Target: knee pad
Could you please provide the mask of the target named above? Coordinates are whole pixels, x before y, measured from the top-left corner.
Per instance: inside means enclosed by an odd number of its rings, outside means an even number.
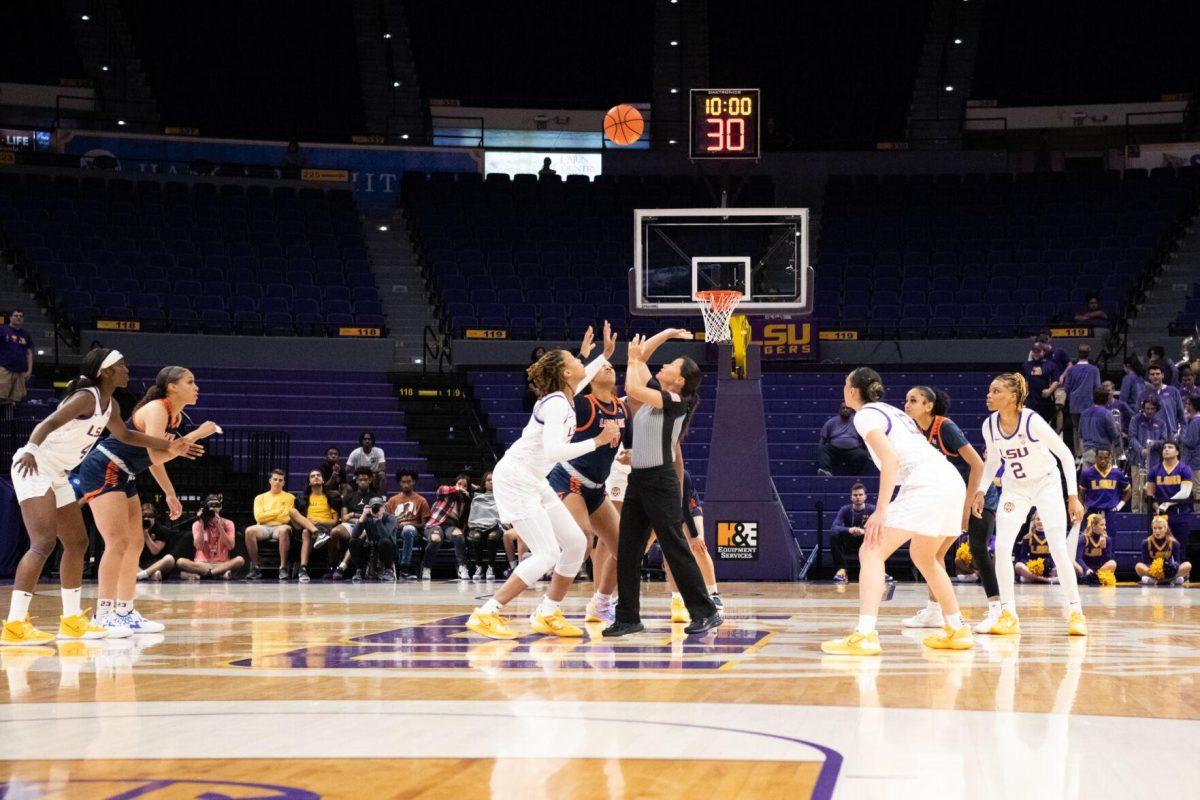
[[[555,554],[542,553],[540,554],[532,554],[517,566],[514,572],[527,586],[532,586],[541,580],[542,576],[555,567],[556,559]]]
[[[578,574],[588,550],[588,538],[580,532],[576,531],[570,534],[558,536],[562,549],[556,562],[555,571],[564,577],[573,578]]]

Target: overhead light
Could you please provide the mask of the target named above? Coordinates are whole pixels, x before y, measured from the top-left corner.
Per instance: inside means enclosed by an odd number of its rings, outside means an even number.
[[[961,45],[964,41],[960,38],[955,38],[952,42],[956,45]]]
[[[124,120],[119,119],[117,122],[118,126],[124,126],[126,125],[126,121]]]
[[[421,364],[423,363],[423,359],[418,357],[413,359],[413,363],[417,364]]]
[[[391,39],[392,35],[389,33],[384,33],[383,36],[384,39]]]
[[[81,16],[81,20],[84,21],[89,21],[91,17],[87,14],[82,14]]]
[[[382,232],[387,232],[389,229],[388,225],[384,224],[382,224],[378,226],[378,230]]]
[[[679,92],[678,88],[671,87],[670,92],[672,94],[676,94]]]
[[[100,70],[105,72],[109,71],[109,67],[106,65],[102,65]]]
[[[45,354],[45,350],[39,349],[35,352],[38,356],[42,356]]]
[[[673,139],[669,139],[668,144],[671,145],[675,145],[677,144],[677,140]]]
[[[406,134],[402,134],[400,138],[403,140],[407,140],[410,138],[409,134],[405,133]]]
[[[679,42],[676,40],[672,40],[668,43],[672,46],[678,46]]]
[[[944,90],[947,92],[951,92],[954,90],[954,86],[947,84],[949,85],[945,85]]]
[[[392,82],[392,86],[393,84],[393,88],[397,88],[401,86],[401,82],[397,80]]]

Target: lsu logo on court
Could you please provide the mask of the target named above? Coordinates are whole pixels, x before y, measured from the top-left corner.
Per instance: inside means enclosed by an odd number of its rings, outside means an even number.
[[[756,522],[718,522],[716,532],[717,557],[721,559],[738,560],[758,560],[758,535]]]

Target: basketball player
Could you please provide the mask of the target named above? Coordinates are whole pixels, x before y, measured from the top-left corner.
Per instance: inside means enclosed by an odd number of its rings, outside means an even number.
[[[984,518],[972,515],[968,498],[973,498],[982,478],[983,461],[955,422],[946,416],[949,403],[949,396],[926,385],[911,388],[906,396],[904,410],[931,443],[957,469],[965,484],[967,493],[963,503],[961,529],[969,532],[968,540],[977,569],[989,598],[989,606],[994,602],[997,616],[999,612],[999,599],[992,558],[986,546],[990,533]],[[903,627],[918,628],[944,628],[944,619],[940,607],[931,592],[925,608],[902,622]],[[947,553],[957,540],[957,536],[945,541],[939,549],[938,558],[944,562]],[[971,534],[972,523],[976,530]]]
[[[1037,507],[1055,564],[1064,565],[1059,574],[1060,585],[1068,603],[1068,634],[1084,636],[1087,630],[1067,539],[1067,522],[1077,526],[1083,515],[1083,508],[1077,496],[1078,488],[1073,473],[1066,482],[1067,502],[1065,508],[1062,499],[1063,470],[1073,467],[1074,458],[1070,449],[1040,416],[1023,405],[1028,389],[1023,375],[1005,372],[990,384],[986,405],[991,413],[982,427],[986,451],[984,478],[990,482],[1002,462],[1005,466],[997,522],[996,569],[1001,599],[1001,615],[987,632],[999,636],[1020,633],[1019,619],[1016,612],[1012,555],[1017,536],[1031,509]],[[985,495],[977,490],[973,503],[975,514],[981,513]]]
[[[876,510],[866,521],[864,539],[860,552],[860,616],[855,630],[846,637],[822,643],[822,651],[836,655],[873,656],[882,653],[876,628],[878,609],[885,590],[884,567],[886,559],[900,546],[909,541],[911,558],[928,583],[941,607],[946,625],[941,632],[924,638],[925,646],[935,649],[964,650],[973,646],[970,628],[964,624],[949,576],[939,553],[946,538],[960,535],[966,487],[955,469],[928,441],[911,418],[896,408],[881,402],[885,391],[878,372],[861,366],[848,375],[843,390],[845,404],[855,410],[854,423],[881,474]],[[890,499],[898,486],[901,490],[895,500]]]
[[[182,513],[182,507],[164,465],[175,456],[109,438],[100,441],[79,467],[83,501],[89,505],[105,545],[98,572],[98,600],[94,623],[108,630],[109,638],[119,638],[138,633],[161,633],[164,629],[163,624],[145,619],[134,607],[138,566],[142,539],[141,506],[136,483],[137,475],[149,470],[163,491],[171,520],[178,519]],[[181,366],[168,366],[160,370],[155,381],[131,414],[128,426],[154,436],[166,436],[194,443],[221,430],[214,422],[205,422],[186,436],[178,437],[184,409],[198,401],[198,389],[193,374]]]
[[[83,358],[80,376],[69,383],[58,408],[34,428],[27,443],[14,453],[11,476],[31,545],[17,566],[9,613],[0,637],[0,645],[40,644],[54,639],[55,635],[38,630],[28,620],[29,607],[38,578],[57,538],[63,543],[60,573],[63,608],[58,634],[60,639],[94,639],[106,636],[104,628],[92,625],[81,607],[82,570],[88,543],[82,515],[67,474],[86,457],[107,426],[113,439],[192,459],[203,449],[187,441],[172,442],[127,429],[111,401],[114,390],[128,385],[129,371],[119,351],[96,347]]]
[[[585,366],[566,350],[548,350],[526,373],[538,396],[531,418],[519,439],[510,447],[493,471],[494,492],[501,521],[511,525],[528,547],[531,555],[514,568],[513,573],[495,595],[472,613],[465,627],[488,638],[509,639],[519,636],[500,614],[502,608],[522,591],[538,582],[545,573],[553,569],[549,588],[530,620],[534,632],[563,637],[581,637],[582,630],[566,621],[559,605],[580,569],[587,549],[587,538],[546,479],[555,465],[604,447],[614,448],[621,434],[615,423],[604,425],[593,439],[572,443],[576,422],[574,398],[602,369],[615,348],[615,338],[607,321],[604,326],[604,354]],[[586,358],[594,347],[592,328],[588,328],[580,353]]]
[[[620,516],[607,495],[605,483],[612,470],[617,453],[615,447],[603,447],[584,454],[571,461],[557,464],[548,476],[548,481],[579,526],[589,537],[595,591],[587,606],[585,621],[611,624],[615,617],[614,595],[616,588],[616,550]],[[591,383],[591,392],[574,397],[574,409],[578,425],[571,442],[587,441],[598,435],[606,424],[614,425],[623,432],[626,424],[626,410],[624,402],[614,394],[617,377],[612,364],[604,364]]]

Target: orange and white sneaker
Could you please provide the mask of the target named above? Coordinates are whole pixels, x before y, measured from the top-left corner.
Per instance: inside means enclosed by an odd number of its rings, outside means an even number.
[[[691,623],[691,618],[685,603],[681,597],[672,597],[670,608],[671,612],[671,623]]]
[[[508,619],[497,613],[488,614],[476,608],[466,623],[468,630],[483,636],[494,639],[511,639],[518,638],[520,634],[510,628]]]
[[[109,634],[107,629],[92,622],[90,615],[91,609],[86,609],[79,614],[61,617],[60,627],[57,636],[58,640],[89,640],[106,638]]]
[[[868,634],[863,634],[856,631],[841,639],[830,640],[823,643],[821,648],[824,653],[832,655],[861,656],[877,656],[881,654],[882,650],[879,640],[878,633],[873,631]]]
[[[941,632],[927,636],[923,641],[924,646],[936,650],[970,650],[973,646],[973,640],[970,627],[965,624],[956,629],[946,625]]]
[[[583,631],[566,620],[560,609],[556,609],[551,615],[541,615],[535,612],[529,619],[534,632],[540,634],[574,638],[583,636]]]
[[[54,640],[54,635],[40,630],[31,624],[27,616],[24,620],[5,622],[0,637],[0,645],[11,646],[44,644]]]

